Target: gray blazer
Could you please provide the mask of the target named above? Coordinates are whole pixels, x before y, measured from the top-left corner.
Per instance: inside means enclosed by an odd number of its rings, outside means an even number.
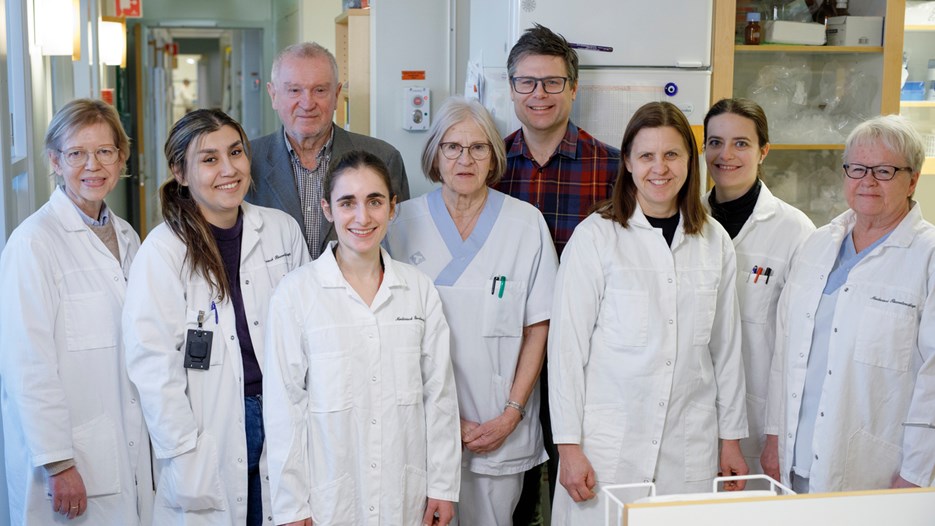
[[[279,209],[291,215],[300,225],[304,225],[299,195],[282,127],[275,132],[250,141],[251,151],[251,169],[253,184],[246,196],[246,201],[258,205]],[[351,150],[365,150],[381,158],[388,165],[392,186],[400,202],[410,197],[408,181],[403,161],[399,152],[391,145],[381,140],[343,130],[335,125],[332,147],[332,160]],[[324,219],[323,213],[319,211],[322,215],[321,250],[325,248],[328,242],[337,238],[332,224]]]

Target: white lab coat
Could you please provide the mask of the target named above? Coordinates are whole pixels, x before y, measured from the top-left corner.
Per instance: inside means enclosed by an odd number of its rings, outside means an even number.
[[[244,412],[242,356],[236,332],[234,308],[229,298],[217,303],[217,323],[210,305],[217,298],[202,275],[192,275],[185,257],[188,248],[162,223],[149,234],[140,250],[131,273],[123,319],[129,375],[138,389],[157,462],[157,484],[154,525],[244,525],[247,511],[247,463]],[[240,281],[246,317],[258,363],[263,364],[263,343],[269,300],[276,285],[289,272],[309,260],[303,236],[296,222],[284,212],[243,203],[243,236],[241,254]],[[205,313],[204,329],[213,332],[209,370],[183,368],[187,330],[196,328],[200,310]],[[268,487],[263,484],[264,522],[271,524]],[[261,459],[261,474],[265,483],[265,459]]]
[[[48,202],[13,231],[0,260],[0,350],[0,367],[7,481],[12,525],[46,525],[57,523],[115,526],[149,524],[153,499],[149,441],[135,392],[126,374],[119,321],[126,288],[126,277],[140,241],[128,223],[111,213],[121,260],[117,261],[103,242],[86,225],[65,192],[57,188]],[[88,494],[88,509],[82,516],[70,521],[53,511],[43,464],[74,458]]]
[[[563,488],[556,488],[552,525],[598,524],[603,520],[604,504],[600,489],[605,484],[655,481],[659,494],[707,491],[718,470],[718,439],[739,439],[747,436],[739,316],[735,288],[735,264],[733,247],[727,233],[714,220],[708,220],[699,235],[685,236],[680,223],[670,248],[637,207],[627,229],[594,213],[577,227],[564,251],[556,285],[548,347],[550,400],[553,433],[555,444],[580,444],[596,473],[598,497],[582,504],[574,503]]]
[[[508,400],[521,350],[523,328],[549,319],[558,261],[546,223],[537,208],[490,188],[486,204],[468,240],[462,240],[438,190],[400,205],[398,216],[391,225],[385,241],[390,253],[402,260],[410,261],[433,279],[441,297],[452,337],[451,349],[461,417],[476,422],[485,422],[501,415]],[[526,416],[498,450],[479,455],[463,450],[462,467],[476,473],[495,476],[522,473],[547,460],[538,416],[540,397],[537,385],[526,402]],[[494,275],[507,277],[503,295],[499,294],[499,283],[492,282]]]
[[[742,348],[745,373],[747,418],[749,423],[749,437],[741,441],[741,447],[751,473],[761,473],[760,457],[765,443],[766,402],[770,369],[775,341],[775,328],[776,308],[789,272],[789,265],[797,249],[816,228],[804,213],[779,199],[770,192],[765,183],[761,183],[760,192],[752,213],[733,241],[738,267],[736,283],[742,328]],[[762,275],[758,278],[750,272],[754,267],[771,269],[768,280]],[[710,192],[702,200],[707,208]]]
[[[427,497],[457,502],[460,479],[460,428],[453,374],[449,354],[449,333],[438,294],[428,277],[410,266],[391,259],[383,250],[384,278],[370,306],[364,303],[344,278],[333,256],[333,241],[318,259],[284,279],[271,301],[264,384],[267,443],[274,518],[277,525],[312,516],[315,526],[360,525],[421,526]]]
[[[916,203],[887,238],[851,270],[845,284],[838,291],[828,352],[828,374],[823,382],[812,446],[814,456],[809,475],[810,492],[888,488],[897,474],[915,485],[931,486],[935,469],[935,429],[902,425],[908,423],[935,425],[935,234],[935,227],[923,219],[920,208]],[[784,484],[788,484],[809,354],[815,325],[814,316],[825,285],[842,243],[854,227],[856,215],[850,209],[814,233],[800,248],[779,304],[776,351],[769,383],[767,433],[779,435],[780,468]]]

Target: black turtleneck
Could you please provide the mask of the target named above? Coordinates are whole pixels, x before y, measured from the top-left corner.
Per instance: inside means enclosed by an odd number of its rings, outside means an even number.
[[[738,234],[752,213],[756,205],[762,184],[758,178],[754,185],[742,196],[734,200],[722,203],[716,202],[716,187],[712,189],[708,199],[711,210],[711,214],[724,228],[728,233],[732,239]]]
[[[680,213],[677,211],[674,215],[668,218],[657,218],[646,215],[646,218],[653,228],[657,228],[662,229],[663,236],[669,246],[671,247],[675,232],[678,226],[680,218]]]

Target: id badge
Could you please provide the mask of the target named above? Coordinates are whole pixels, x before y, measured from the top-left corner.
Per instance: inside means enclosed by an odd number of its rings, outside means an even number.
[[[184,367],[191,369],[208,370],[210,363],[211,350],[212,344],[213,332],[199,329],[189,329],[187,333],[185,352]]]

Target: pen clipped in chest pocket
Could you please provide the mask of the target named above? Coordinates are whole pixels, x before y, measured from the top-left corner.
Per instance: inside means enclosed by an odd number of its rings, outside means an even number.
[[[491,289],[483,291],[483,300],[482,304],[483,314],[483,322],[482,329],[484,337],[521,337],[524,321],[524,310],[526,299],[526,286],[524,282],[516,281],[508,281],[502,282],[498,280],[494,282],[492,277],[491,282]]]

